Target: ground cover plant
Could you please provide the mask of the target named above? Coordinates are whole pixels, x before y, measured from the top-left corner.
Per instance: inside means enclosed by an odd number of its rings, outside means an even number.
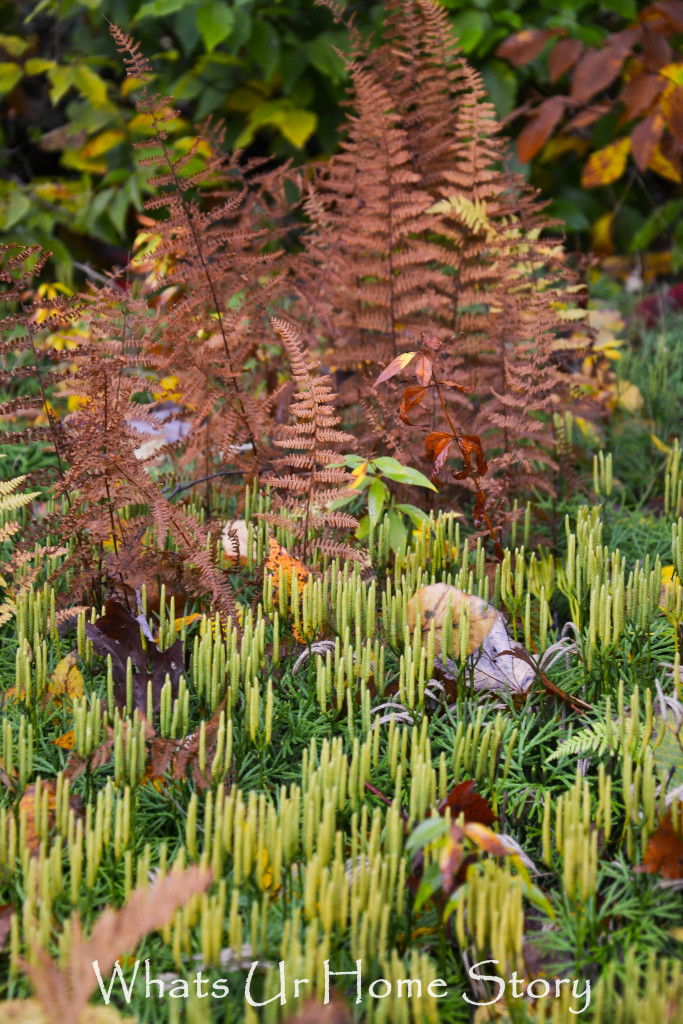
[[[305,169],[224,155],[222,125],[206,124],[181,156],[168,143],[174,102],[153,92],[152,67],[126,30],[110,30],[149,136],[138,148],[152,188],[132,259],[74,298],[37,284],[49,256],[37,246],[4,245],[0,493],[0,686],[2,693],[0,832],[0,1021],[299,1021],[597,1022],[682,1021],[683,883],[683,468],[681,464],[681,320],[660,318],[650,330],[591,300],[538,196],[506,164],[495,117],[478,77],[455,46],[446,14],[428,0],[392,0],[375,46],[335,4],[330,7],[347,40],[350,114],[339,153]]]

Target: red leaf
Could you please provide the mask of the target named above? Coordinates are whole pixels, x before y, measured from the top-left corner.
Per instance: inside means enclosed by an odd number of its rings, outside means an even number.
[[[658,828],[650,838],[643,863],[640,867],[633,868],[635,872],[659,874],[664,878],[673,881],[683,879],[683,838],[674,830],[671,811],[660,822]],[[680,811],[679,822],[683,811],[683,804]]]
[[[433,474],[436,476],[443,466],[448,456],[451,444],[455,438],[452,434],[441,432],[434,432],[427,435],[425,439],[425,449],[427,457],[433,462]]]
[[[463,385],[455,381],[449,380],[444,380],[439,383],[444,386],[450,388],[456,389],[464,393],[472,393],[475,389],[474,385]]]
[[[512,35],[501,44],[496,51],[496,56],[507,59],[517,67],[533,60],[541,53],[547,41],[556,34],[553,30],[527,29]]]
[[[559,96],[552,96],[544,101],[536,110],[533,119],[527,123],[517,139],[517,154],[520,161],[525,162],[530,161],[541,149],[562,117],[567,101],[565,97]]]
[[[478,490],[476,495],[475,508],[473,514],[473,521],[478,530],[480,528],[485,524],[485,513],[486,493],[482,490]]]
[[[641,172],[646,170],[655,149],[661,138],[664,128],[664,118],[660,112],[656,112],[643,120],[635,127],[631,134],[631,151],[635,162]]]
[[[419,384],[426,387],[430,384],[432,378],[433,366],[431,359],[423,353],[419,353],[414,362],[414,370],[416,378]]]
[[[183,640],[178,640],[163,652],[153,642],[148,642],[146,652],[142,644],[140,622],[125,607],[115,600],[108,600],[105,604],[105,614],[93,623],[86,623],[85,632],[96,653],[103,657],[112,656],[113,693],[116,704],[121,707],[126,707],[127,662],[130,657],[133,676],[133,706],[146,714],[147,708],[148,685],[151,681],[154,711],[159,710],[161,693],[167,674],[171,677],[173,697],[177,696],[177,690],[180,676],[184,668]]]
[[[488,468],[484,452],[481,443],[480,437],[476,435],[460,435],[458,438],[458,444],[466,465],[469,469],[472,452],[475,456],[477,465],[477,473],[480,475],[485,475]]]
[[[407,366],[417,354],[417,352],[407,352],[399,355],[382,371],[375,382],[374,387],[384,382],[397,374]]]
[[[665,86],[664,82],[660,75],[643,73],[635,76],[626,85],[621,93],[620,98],[626,108],[626,115],[629,120],[637,118],[647,110]]]
[[[467,780],[454,786],[445,798],[438,806],[437,810],[440,815],[444,815],[449,807],[453,821],[462,813],[466,822],[477,822],[489,826],[495,821],[495,815],[487,801],[481,796],[474,792],[476,784],[474,780]]]
[[[675,32],[683,33],[683,4],[682,0],[659,0],[650,6],[651,8],[661,14]]]
[[[597,120],[612,109],[610,104],[601,102],[589,106],[580,111],[577,115],[565,124],[564,129],[565,132],[575,131],[588,126]]]
[[[412,425],[407,418],[408,411],[420,404],[428,388],[421,386],[412,386],[405,389],[403,399],[399,411],[399,416],[401,420],[409,425]]]
[[[563,74],[573,66],[582,52],[583,45],[579,39],[575,39],[566,38],[558,41],[550,53],[548,63],[549,74],[551,82],[555,82]]]
[[[646,26],[644,26],[643,37],[643,56],[647,69],[652,72],[657,72],[663,67],[672,62],[673,58],[672,49],[668,41],[660,33],[651,30]]]
[[[586,103],[600,92],[609,87],[619,74],[625,59],[640,34],[638,29],[631,29],[613,36],[605,47],[588,50],[575,68],[572,78],[571,99],[580,103]]]

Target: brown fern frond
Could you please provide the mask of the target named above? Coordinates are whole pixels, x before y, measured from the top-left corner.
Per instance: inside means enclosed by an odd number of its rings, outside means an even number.
[[[287,353],[297,390],[289,407],[297,420],[296,424],[283,426],[274,440],[275,446],[294,450],[294,454],[273,461],[277,469],[290,468],[303,470],[301,475],[291,472],[268,476],[265,480],[274,490],[274,510],[259,515],[272,525],[281,526],[295,535],[299,541],[296,550],[303,562],[313,555],[313,550],[327,550],[322,543],[330,541],[329,532],[334,529],[348,531],[358,527],[358,521],[349,515],[332,510],[329,506],[348,495],[351,477],[347,470],[331,464],[339,461],[339,451],[327,446],[349,443],[351,436],[335,428],[340,419],[334,410],[334,395],[329,376],[315,374],[316,363],[304,349],[300,334],[292,324],[281,318],[273,317],[271,322]],[[347,543],[333,541],[336,553],[350,559],[365,562],[366,556]]]

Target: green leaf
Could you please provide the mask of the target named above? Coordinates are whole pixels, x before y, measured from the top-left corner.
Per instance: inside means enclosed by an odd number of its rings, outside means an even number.
[[[412,504],[402,503],[397,503],[394,507],[396,508],[409,517],[415,526],[419,526],[423,523],[429,521],[429,516],[422,510]]]
[[[389,529],[389,540],[391,549],[396,553],[406,546],[407,538],[407,529],[400,513],[393,508],[390,508],[387,514]]]
[[[209,2],[202,5],[197,14],[197,26],[207,51],[211,51],[231,34],[235,23],[235,15],[232,8],[220,0],[209,0]]]
[[[661,233],[676,223],[683,209],[683,199],[673,199],[661,206],[656,208],[643,225],[631,238],[628,250],[632,253],[647,249],[651,242]]]
[[[460,45],[465,54],[470,54],[482,40],[491,27],[491,20],[489,16],[480,11],[469,9],[455,15],[452,19],[452,23],[454,31],[459,40]]]
[[[108,106],[107,91],[107,84],[100,76],[87,65],[79,64],[73,66],[73,81],[82,94],[86,97],[95,108],[99,109]]]
[[[58,65],[48,70],[48,77],[53,86],[50,89],[50,99],[53,105],[57,105],[65,94],[74,84],[74,76],[72,67],[62,66]]]
[[[383,482],[379,479],[375,478],[368,492],[368,509],[370,520],[373,526],[377,525],[380,519],[385,504],[389,496],[388,490]]]
[[[150,2],[144,3],[133,20],[135,22],[148,17],[162,17],[194,5],[188,4],[187,0],[150,0]]]
[[[442,878],[438,862],[429,865],[424,872],[415,899],[413,910],[417,912],[424,904],[429,899],[437,892],[442,889]]]
[[[316,70],[336,84],[343,82],[347,76],[346,66],[341,56],[337,53],[335,49],[343,49],[347,38],[344,32],[324,32],[306,44],[305,49],[310,63]]]
[[[388,457],[380,457],[373,460],[373,464],[377,467],[384,476],[396,482],[418,486],[437,491],[437,489],[426,476],[419,471],[411,467],[404,466],[395,459]]]
[[[440,838],[448,831],[449,826],[446,818],[439,815],[427,818],[414,828],[407,840],[405,846],[405,852],[409,857],[415,854],[419,850],[423,849],[428,845]]]
[[[481,72],[488,95],[495,107],[497,116],[501,118],[505,117],[513,110],[517,103],[518,79],[514,69],[506,62],[494,58],[485,64]]]
[[[627,19],[636,19],[638,7],[636,0],[602,0],[602,5],[609,10],[615,11]]]
[[[293,145],[298,148],[302,147],[314,132],[317,125],[317,115],[310,111],[294,108],[289,110],[284,110],[273,116],[272,122],[278,127],[284,137]]]
[[[0,225],[3,230],[8,230],[14,226],[31,208],[31,203],[29,199],[15,188],[12,188],[8,195],[0,204]]]
[[[8,62],[0,63],[0,95],[3,95],[11,91],[23,75],[23,71],[20,65]]]
[[[261,67],[266,80],[270,79],[278,65],[280,57],[280,37],[271,24],[266,19],[260,19],[254,24],[248,47],[250,53]]]

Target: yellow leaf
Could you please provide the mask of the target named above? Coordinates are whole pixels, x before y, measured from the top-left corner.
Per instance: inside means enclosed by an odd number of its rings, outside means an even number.
[[[662,150],[661,145],[657,145],[649,161],[648,168],[654,171],[662,177],[680,184],[683,180],[680,169],[666,156]]]
[[[668,79],[676,85],[683,85],[683,63],[673,63],[664,66],[658,70],[658,74],[663,77]]]
[[[72,652],[58,663],[48,684],[48,693],[56,697],[65,696],[73,700],[83,695],[83,677],[76,664],[76,653]]]
[[[75,745],[75,731],[72,729],[53,740],[53,744],[68,751],[72,750]]]
[[[591,188],[612,183],[618,180],[624,172],[631,145],[630,137],[616,140],[605,147],[592,153],[584,166],[581,183],[584,188]]]
[[[84,159],[91,159],[102,155],[108,152],[125,139],[125,132],[118,130],[109,130],[100,133],[92,139],[84,146],[80,149],[80,156]]]
[[[353,478],[353,483],[350,485],[351,489],[355,489],[359,488],[367,476],[369,462],[366,461],[352,471],[351,475]]]
[[[614,397],[608,404],[613,408],[619,408],[627,412],[634,413],[638,411],[643,406],[643,398],[637,386],[624,379],[616,385]]]
[[[614,244],[612,234],[614,215],[612,210],[597,219],[591,226],[591,246],[594,251],[603,254],[610,254],[614,252]]]

